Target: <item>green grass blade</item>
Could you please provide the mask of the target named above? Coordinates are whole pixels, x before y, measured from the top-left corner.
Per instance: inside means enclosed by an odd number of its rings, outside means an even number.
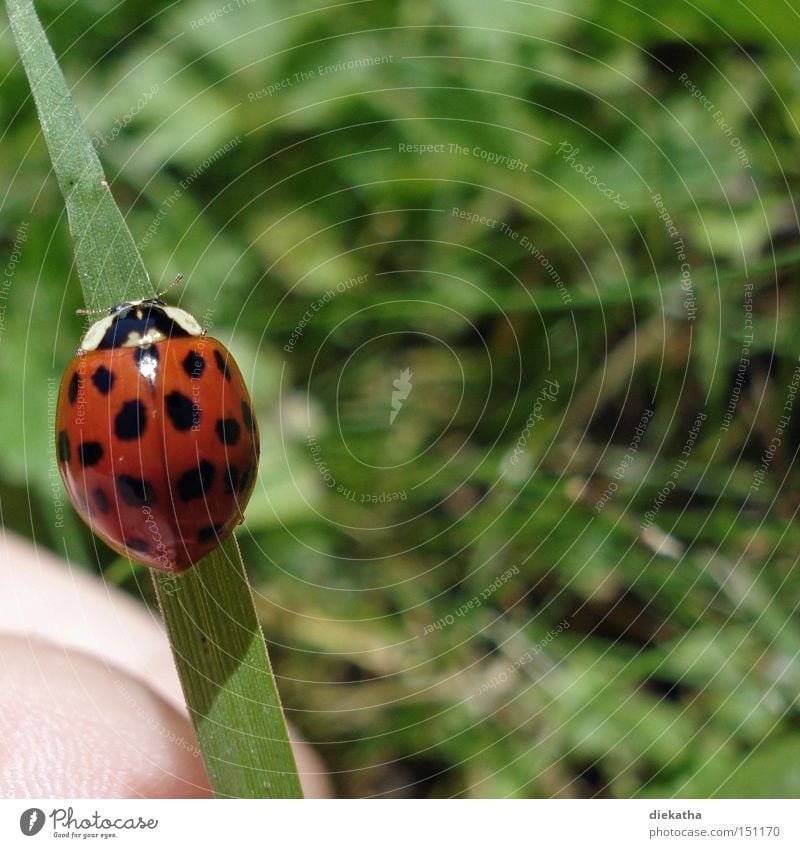
[[[181,577],[154,574],[154,581],[182,686],[214,791],[220,797],[303,797],[274,679],[238,547],[232,538]],[[128,299],[152,295],[149,279],[131,235],[105,181],[102,168],[68,90],[67,85],[30,0],[5,0],[12,29],[32,90],[58,182],[66,201],[80,279],[87,307],[97,310]]]
[[[247,580],[236,543],[232,538],[185,574],[178,577],[156,573],[155,584],[170,639],[175,650],[180,652],[178,668],[211,781],[221,796],[224,788],[237,797],[301,797],[301,790],[276,688]],[[226,621],[223,639],[219,638],[221,621]]]
[[[76,265],[89,309],[104,309],[126,300],[152,296],[153,291],[150,280],[123,216],[114,201],[95,150],[90,142],[71,94],[31,2],[19,0],[5,0],[12,30],[30,84],[58,183],[65,200],[75,251]]]

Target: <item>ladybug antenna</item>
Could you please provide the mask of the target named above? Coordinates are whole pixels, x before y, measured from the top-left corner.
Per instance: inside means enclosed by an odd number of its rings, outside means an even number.
[[[178,274],[173,282],[165,289],[156,296],[159,299],[165,294],[178,285],[183,281],[183,274]]]

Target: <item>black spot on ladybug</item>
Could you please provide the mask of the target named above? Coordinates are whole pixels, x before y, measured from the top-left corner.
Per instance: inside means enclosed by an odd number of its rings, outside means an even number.
[[[71,456],[71,452],[69,438],[67,432],[63,430],[59,432],[57,442],[57,453],[59,461],[63,464],[67,464],[69,461]]]
[[[146,422],[146,407],[138,400],[132,400],[124,403],[120,411],[115,418],[114,430],[117,437],[122,440],[135,440],[140,438],[144,431]]]
[[[165,399],[165,405],[166,411],[175,428],[180,431],[186,431],[199,424],[200,418],[200,412],[199,407],[195,404],[185,395],[177,391],[172,391]]]
[[[190,351],[182,362],[182,367],[189,377],[195,379],[199,379],[202,375],[205,369],[206,364],[204,358],[194,351]]]
[[[220,419],[216,422],[215,429],[218,437],[223,444],[228,445],[235,445],[239,440],[241,433],[241,429],[237,420],[233,418],[227,418],[225,419]]]
[[[198,542],[202,544],[206,543],[218,537],[219,533],[223,528],[223,525],[219,524],[212,524],[202,528],[198,531],[197,538]]]
[[[91,378],[94,385],[103,395],[107,395],[112,389],[115,378],[114,374],[101,364],[96,370]]]
[[[77,398],[79,383],[78,374],[76,370],[73,374],[70,380],[68,388],[68,399],[70,404],[74,404]]]
[[[82,467],[89,467],[97,464],[103,455],[103,449],[101,443],[94,441],[82,442],[78,445],[78,455],[79,461]]]
[[[246,401],[242,401],[241,404],[243,419],[247,430],[252,434],[254,431],[254,425],[252,411],[250,406]]]
[[[92,499],[99,512],[103,514],[107,514],[110,506],[109,501],[104,491],[100,488],[95,488],[92,493]]]
[[[214,357],[218,368],[227,380],[231,381],[231,373],[229,369],[228,364],[219,351],[215,349],[214,352]]]
[[[253,465],[248,465],[241,474],[239,481],[238,491],[241,493],[248,491],[252,481],[255,469]]]
[[[227,468],[227,471],[224,481],[224,487],[225,493],[230,495],[237,491],[240,477],[240,470],[236,465],[232,465]]]
[[[116,479],[117,491],[119,495],[126,504],[136,507],[151,506],[155,503],[155,494],[152,486],[147,480],[127,475],[118,475]]]
[[[212,463],[206,460],[201,460],[196,468],[191,469],[180,476],[176,483],[176,488],[181,499],[186,502],[203,497],[212,484],[215,476],[215,469]]]
[[[134,537],[135,538],[126,538],[124,541],[124,545],[131,550],[139,552],[146,552],[150,549],[148,543],[142,539]]]

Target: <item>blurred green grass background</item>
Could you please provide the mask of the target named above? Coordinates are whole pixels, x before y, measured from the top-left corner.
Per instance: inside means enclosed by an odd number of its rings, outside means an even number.
[[[797,212],[800,15],[788,4],[609,2],[360,2],[301,9],[285,0],[221,3],[77,2],[67,8],[51,1],[36,3],[152,277],[165,283],[181,272],[187,283],[171,294],[232,348],[252,389],[265,447],[258,487],[239,535],[288,715],[321,755],[341,796],[609,797],[798,795],[800,789],[797,474],[800,410],[795,409],[800,242]],[[0,347],[0,505],[3,524],[153,601],[146,572],[114,557],[75,520],[62,492],[51,445],[56,385],[81,333],[79,292],[63,207],[8,30],[0,38],[2,73]],[[412,376],[401,407],[391,405],[404,371]]]

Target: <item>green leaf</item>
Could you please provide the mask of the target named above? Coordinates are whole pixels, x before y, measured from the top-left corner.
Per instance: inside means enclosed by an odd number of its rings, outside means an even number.
[[[182,576],[155,575],[154,582],[186,700],[198,737],[211,784],[218,797],[303,797],[274,679],[236,540],[230,539]],[[88,308],[102,309],[123,301],[153,295],[150,281],[125,220],[115,204],[101,166],[30,0],[5,0],[13,33],[29,80],[58,183],[65,198],[81,284]]]

